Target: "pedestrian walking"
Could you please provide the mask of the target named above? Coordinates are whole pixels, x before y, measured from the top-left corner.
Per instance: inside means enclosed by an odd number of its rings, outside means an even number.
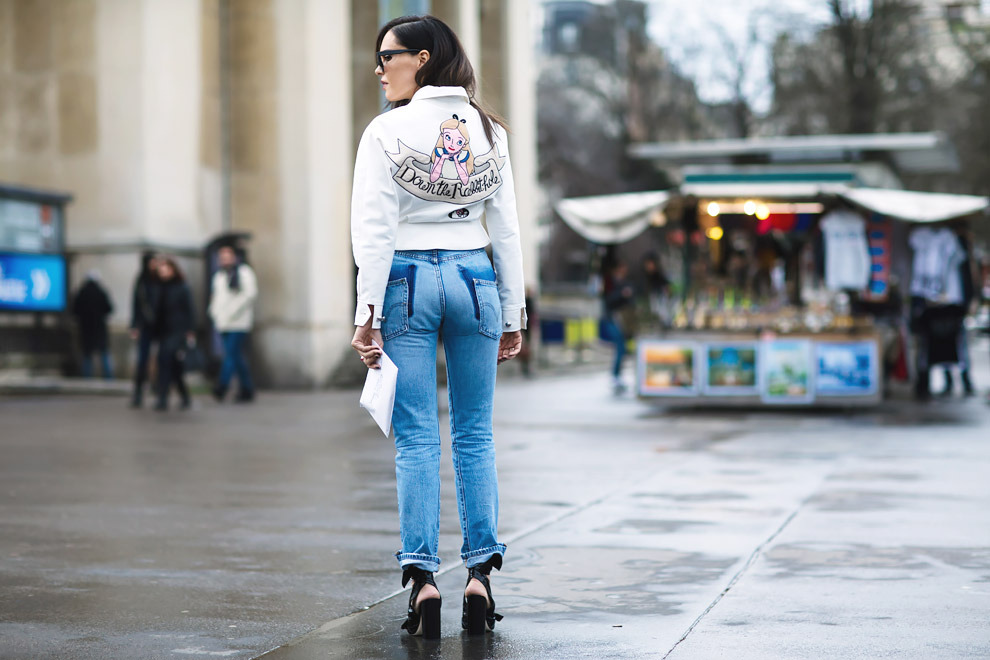
[[[621,377],[623,360],[627,352],[627,342],[635,336],[635,289],[628,278],[628,266],[622,261],[613,264],[603,284],[603,300],[602,337],[614,345],[615,351],[612,367],[613,389],[617,395],[628,389]]]
[[[157,257],[153,252],[145,251],[141,258],[141,270],[133,286],[130,328],[131,339],[137,342],[137,357],[131,406],[138,409],[142,406],[144,385],[148,378],[148,374],[152,345],[155,340],[155,331],[156,323],[155,314],[159,289]]]
[[[160,284],[155,312],[155,332],[159,340],[158,361],[158,400],[154,410],[163,411],[168,409],[169,388],[174,384],[179,395],[182,409],[187,409],[192,405],[188,389],[184,381],[184,356],[194,342],[195,314],[190,290],[181,271],[173,259],[164,256],[158,260],[158,277]]]
[[[670,288],[670,281],[663,269],[658,255],[654,252],[649,252],[642,259],[642,278],[644,289],[644,294],[651,316],[659,322],[661,329],[669,328],[671,319],[669,298]]]
[[[375,72],[393,109],[373,119],[362,136],[356,160],[352,204],[352,240],[356,264],[358,300],[352,345],[369,368],[380,368],[381,346],[399,369],[393,417],[401,547],[396,556],[403,571],[402,584],[413,583],[404,629],[411,634],[439,638],[441,599],[432,574],[439,568],[440,448],[436,376],[437,338],[442,335],[446,357],[452,451],[463,541],[460,556],[469,572],[462,603],[462,626],[471,634],[486,632],[498,621],[490,581],[491,569],[500,569],[506,548],[497,538],[498,492],[492,428],[493,398],[497,364],[519,355],[522,327],[526,324],[522,256],[505,123],[477,103],[474,71],[459,40],[447,25],[430,15],[391,20],[377,35]],[[484,249],[491,243],[495,268]]]
[[[73,302],[72,311],[77,320],[79,330],[80,346],[82,354],[82,376],[90,379],[93,375],[93,360],[94,354],[100,358],[103,378],[109,380],[113,376],[108,344],[109,337],[107,319],[113,311],[113,305],[109,295],[100,282],[101,278],[98,271],[92,270],[87,273],[86,280],[77,293]]]
[[[915,397],[920,400],[928,400],[930,396],[930,369],[939,364],[959,364],[959,335],[964,329],[963,285],[959,266],[966,261],[966,254],[955,232],[946,226],[926,227],[913,230],[909,240],[913,249],[912,278],[910,287],[911,301],[910,313],[911,327],[917,338]]]
[[[239,382],[239,390],[235,400],[239,402],[251,402],[254,398],[254,388],[249,365],[244,353],[244,343],[253,325],[253,307],[258,291],[255,273],[248,264],[240,262],[233,248],[224,246],[218,252],[219,270],[214,274],[211,285],[210,317],[221,337],[223,348],[223,358],[219,379],[213,393],[218,402],[223,400],[235,372]]]
[[[970,397],[976,393],[971,378],[971,365],[968,342],[967,330],[964,323],[960,323],[959,329],[956,341],[957,345],[958,361],[957,365],[943,365],[943,370],[945,385],[941,396],[951,396],[954,386],[952,370],[952,366],[957,366],[960,372],[960,377],[964,395]],[[958,313],[963,319],[970,311],[976,296],[976,292],[973,271],[973,262],[971,256],[970,243],[964,229],[960,227],[957,231],[957,237],[963,253],[962,261],[958,267],[958,277],[961,289],[961,296]]]

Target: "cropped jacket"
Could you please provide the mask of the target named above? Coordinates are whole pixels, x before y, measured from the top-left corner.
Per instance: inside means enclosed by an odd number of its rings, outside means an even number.
[[[511,167],[505,131],[495,124],[493,145],[486,138],[479,113],[471,105],[463,87],[424,87],[419,89],[408,104],[379,115],[368,126],[360,141],[355,166],[351,208],[351,229],[353,253],[358,268],[356,326],[364,325],[373,312],[373,327],[378,328],[394,250],[472,250],[491,245],[505,332],[525,328],[525,294],[519,226]]]

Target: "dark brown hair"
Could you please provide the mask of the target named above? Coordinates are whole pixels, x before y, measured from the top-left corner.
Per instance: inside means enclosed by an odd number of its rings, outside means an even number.
[[[505,120],[475,99],[477,85],[473,68],[462,45],[454,32],[442,21],[432,15],[419,16],[406,16],[394,19],[385,24],[378,33],[375,50],[379,51],[385,35],[390,31],[404,48],[428,51],[431,59],[417,71],[416,82],[419,87],[432,86],[459,86],[466,90],[471,105],[479,113],[488,142],[494,144],[494,124],[508,130]],[[409,98],[392,103],[393,108],[409,104]]]
[[[159,261],[169,264],[174,272],[173,280],[177,282],[184,282],[185,278],[175,259],[170,256],[160,256]]]

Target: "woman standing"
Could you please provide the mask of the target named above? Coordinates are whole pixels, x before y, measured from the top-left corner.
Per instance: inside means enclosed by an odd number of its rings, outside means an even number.
[[[239,391],[235,400],[239,402],[251,402],[254,398],[254,389],[249,366],[244,354],[244,345],[253,324],[253,306],[258,294],[257,281],[254,271],[248,264],[241,262],[232,247],[224,246],[219,249],[217,254],[219,267],[212,280],[211,287],[211,299],[208,311],[216,329],[220,334],[223,346],[223,358],[219,379],[213,391],[214,397],[219,401],[223,400],[235,371],[239,382]]]
[[[158,275],[160,286],[157,297],[156,320],[156,334],[160,341],[158,355],[158,400],[155,410],[164,411],[168,409],[168,399],[170,386],[174,383],[181,399],[181,409],[188,409],[191,404],[190,396],[184,380],[184,366],[183,361],[185,353],[194,340],[195,315],[191,293],[180,270],[174,260],[168,257],[164,257],[158,260]]]
[[[437,339],[442,336],[446,357],[453,461],[463,542],[460,555],[469,572],[463,600],[462,626],[470,633],[485,633],[502,617],[495,613],[489,577],[492,568],[501,568],[505,545],[497,540],[498,494],[492,430],[493,398],[497,363],[518,356],[526,316],[521,248],[504,122],[475,102],[476,77],[458,38],[445,23],[431,16],[395,18],[377,34],[375,71],[392,109],[374,119],[363,134],[357,154],[352,202],[352,241],[358,272],[358,298],[353,346],[369,368],[378,368],[382,345],[399,370],[393,417],[401,547],[396,556],[403,570],[402,585],[413,581],[405,630],[434,639],[440,635],[440,596],[432,575],[439,568],[440,448],[436,379]],[[495,268],[484,249],[491,244]],[[485,215],[488,232],[480,222]]]
[[[154,252],[146,251],[141,256],[141,270],[134,284],[132,296],[132,312],[130,326],[131,339],[137,342],[137,360],[131,406],[133,408],[141,408],[143,401],[144,384],[148,377],[148,367],[150,360],[153,342],[158,339],[154,336],[156,321],[154,317],[159,289],[158,284],[158,261]]]
[[[98,271],[92,270],[86,275],[86,280],[75,297],[72,310],[78,321],[83,362],[82,367],[83,377],[90,378],[93,374],[92,358],[94,353],[100,358],[104,379],[112,379],[112,367],[109,354],[109,336],[107,318],[113,311],[113,305],[107,292],[100,282],[101,278]]]

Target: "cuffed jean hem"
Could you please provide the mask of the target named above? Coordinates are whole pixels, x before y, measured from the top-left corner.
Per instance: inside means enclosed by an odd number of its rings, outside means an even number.
[[[441,561],[439,557],[415,553],[405,553],[397,552],[395,555],[400,564],[400,567],[404,569],[410,566],[416,566],[427,572],[437,572]]]
[[[496,544],[496,545],[466,553],[461,553],[461,557],[466,568],[470,568],[484,563],[496,554],[504,556],[507,548],[506,544]]]

